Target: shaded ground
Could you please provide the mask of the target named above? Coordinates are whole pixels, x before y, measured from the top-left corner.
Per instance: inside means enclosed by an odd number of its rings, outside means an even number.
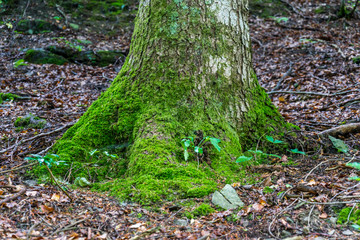
[[[209,204],[211,198],[186,200],[177,202],[167,202],[151,206],[140,206],[136,204],[120,203],[108,196],[80,189],[70,190],[74,203],[55,187],[29,181],[24,157],[31,153],[45,153],[61,135],[109,85],[122,65],[121,60],[107,67],[99,67],[71,64],[61,66],[31,64],[15,68],[13,63],[24,57],[24,49],[45,47],[51,45],[62,46],[73,39],[90,40],[91,44],[86,45],[86,50],[127,50],[130,42],[130,28],[122,28],[115,34],[95,33],[77,18],[68,18],[81,26],[79,31],[70,28],[60,31],[33,35],[17,34],[3,25],[0,31],[0,92],[17,94],[24,99],[0,102],[0,238],[5,239],[207,239],[250,239],[283,238],[297,236],[301,239],[356,239],[360,237],[351,226],[336,224],[339,210],[346,206],[356,209],[359,196],[359,189],[356,183],[347,179],[357,171],[344,165],[350,161],[360,161],[358,154],[360,134],[354,134],[344,138],[352,150],[350,156],[326,153],[321,149],[317,152],[310,152],[302,158],[294,159],[285,156],[269,165],[262,165],[249,168],[249,172],[259,173],[259,184],[245,185],[233,184],[245,204],[243,209],[224,211],[217,209],[214,213],[190,220],[185,217],[203,202]],[[353,58],[360,55],[360,18],[328,20],[335,15],[331,11],[320,14],[314,13],[321,3],[304,4],[301,0],[292,3],[287,22],[276,19],[267,19],[251,16],[250,25],[253,43],[254,64],[259,80],[287,120],[301,127],[304,135],[311,135],[323,130],[346,123],[360,122],[360,65],[353,62]],[[14,124],[17,117],[32,113],[46,120],[48,125],[43,129],[24,129],[16,132]],[[26,16],[34,17],[40,15],[35,5],[28,8]],[[317,139],[308,138],[304,145],[317,143]],[[57,22],[52,19],[59,27],[63,27],[64,20]],[[54,8],[51,17],[59,13]],[[329,6],[338,2],[327,1]],[[104,23],[108,27],[113,23]],[[322,202],[317,205],[310,202]]]

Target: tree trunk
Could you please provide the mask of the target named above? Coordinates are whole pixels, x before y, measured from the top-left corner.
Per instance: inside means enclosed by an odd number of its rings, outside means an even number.
[[[206,195],[215,190],[219,182],[240,181],[246,175],[234,161],[244,150],[256,145],[259,139],[272,131],[282,134],[287,125],[271,102],[263,89],[259,85],[252,67],[250,38],[247,21],[248,13],[248,0],[141,0],[129,55],[119,74],[107,91],[92,105],[75,126],[68,130],[53,148],[63,158],[73,162],[73,166],[78,166],[77,176],[97,174],[96,180],[101,180],[105,175],[118,177],[123,174],[123,178],[97,186],[102,189],[110,189],[120,197],[133,199],[142,202],[154,201],[163,198],[197,197]],[[108,149],[111,145],[120,152],[125,147],[124,160],[118,160],[111,168],[104,165],[101,171],[90,164],[80,167],[74,163],[91,161],[88,152],[93,149]],[[193,135],[197,144],[205,135],[221,139],[221,152],[217,151],[214,147],[204,145],[204,153],[199,160],[194,153],[185,162],[180,139]]]

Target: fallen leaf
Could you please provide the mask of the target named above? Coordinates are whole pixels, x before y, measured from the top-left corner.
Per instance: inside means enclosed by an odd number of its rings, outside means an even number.
[[[318,216],[320,217],[318,218],[324,219],[328,218],[328,215],[324,212]]]
[[[264,207],[262,204],[256,203],[252,205],[252,207],[256,212],[260,212]]]
[[[130,229],[136,229],[142,226],[144,224],[142,223],[139,223],[129,226]]]

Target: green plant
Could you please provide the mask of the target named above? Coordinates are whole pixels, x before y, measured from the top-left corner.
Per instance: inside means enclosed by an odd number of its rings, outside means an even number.
[[[278,23],[284,22],[285,23],[290,19],[286,17],[273,17],[273,16],[269,18],[273,19]]]
[[[281,156],[280,156],[276,154],[269,154],[264,152],[260,150],[249,150],[245,152],[244,155],[238,157],[236,160],[237,163],[244,163],[248,162],[254,158],[257,159],[262,159],[271,157],[275,157],[281,159]],[[276,144],[282,144],[285,142],[283,141],[274,139],[272,136],[265,136],[265,139],[270,142]],[[293,149],[287,150],[293,153],[305,155],[307,153],[300,151],[296,148],[297,149]],[[253,156],[248,156],[251,155]]]
[[[64,165],[68,165],[64,162],[66,161],[61,161],[57,160],[60,158],[58,155],[54,154],[48,154],[44,156],[42,156],[38,154],[31,154],[30,157],[26,157],[25,160],[29,161],[35,161],[39,163],[39,165],[45,164],[47,170],[50,174],[50,176],[54,183],[68,196],[71,201],[73,200],[71,196],[69,194],[58,182],[55,178],[50,168],[52,167],[52,164],[54,164],[58,166],[62,164]]]
[[[193,136],[192,138],[190,135],[189,137],[182,139],[182,143],[184,150],[184,157],[187,162],[189,155],[188,148],[193,148],[197,156],[198,161],[199,159],[199,155],[201,156],[203,153],[203,147],[206,142],[210,142],[219,152],[221,151],[221,147],[218,145],[221,141],[222,140],[212,137],[208,136],[203,138],[198,145],[195,145]]]
[[[67,40],[65,40],[65,44],[71,48],[76,50],[80,52],[83,50],[83,46],[75,44]]]
[[[263,190],[263,192],[264,194],[271,193],[275,191],[274,189],[268,186],[266,186]]]
[[[17,60],[17,61],[13,63],[14,68],[18,68],[20,66],[26,66],[29,64],[26,64],[24,59],[21,59]]]

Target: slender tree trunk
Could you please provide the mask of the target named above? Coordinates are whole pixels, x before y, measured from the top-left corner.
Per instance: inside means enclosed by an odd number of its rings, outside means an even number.
[[[234,161],[244,150],[255,145],[260,138],[271,131],[283,133],[286,124],[268,98],[265,92],[259,85],[252,67],[250,39],[247,21],[248,13],[248,0],[141,0],[129,55],[121,71],[108,90],[92,105],[76,125],[67,131],[54,148],[63,158],[76,162],[86,161],[87,152],[95,148],[99,149],[108,146],[129,146],[126,151],[125,160],[118,165],[117,171],[124,174],[124,179],[112,181],[100,187],[104,189],[111,189],[121,197],[134,199],[145,202],[163,198],[194,197],[208,194],[216,189],[219,178],[225,181],[240,181],[245,174]],[[181,139],[192,135],[197,143],[205,136],[212,136],[222,140],[220,152],[210,146],[204,146],[205,152],[200,161],[200,168],[195,155],[191,155],[188,161],[184,160]]]

